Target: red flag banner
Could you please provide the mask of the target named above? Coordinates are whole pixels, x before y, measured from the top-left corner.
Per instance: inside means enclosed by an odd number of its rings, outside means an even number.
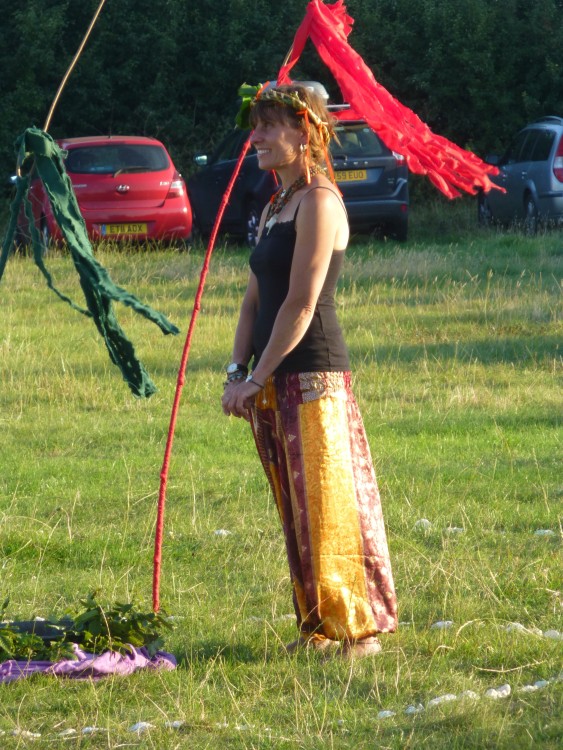
[[[473,153],[461,148],[447,139],[434,133],[416,114],[393,97],[376,79],[361,57],[347,42],[354,21],[347,13],[343,0],[328,5],[319,0],[310,0],[304,19],[296,33],[289,58],[279,71],[277,81],[278,85],[292,82],[288,74],[301,55],[307,38],[311,39],[323,61],[331,71],[339,86],[345,101],[351,105],[349,117],[364,119],[390,149],[404,156],[410,170],[414,173],[427,175],[431,182],[449,198],[459,197],[461,190],[475,195],[479,188],[486,192],[495,186],[488,177],[498,173],[498,169],[485,163]]]

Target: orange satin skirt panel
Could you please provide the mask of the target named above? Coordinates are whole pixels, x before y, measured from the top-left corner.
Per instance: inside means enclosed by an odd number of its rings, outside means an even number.
[[[349,373],[316,372],[280,374],[268,379],[266,386],[257,396],[252,411],[252,425],[258,452],[275,497],[284,531],[298,624],[302,633],[338,640],[363,638],[377,633],[395,631],[397,623],[397,606],[379,494],[363,423],[351,389]]]

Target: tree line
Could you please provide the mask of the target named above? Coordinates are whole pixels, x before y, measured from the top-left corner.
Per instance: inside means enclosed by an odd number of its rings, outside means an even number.
[[[307,0],[160,0],[107,0],[91,37],[55,111],[50,130],[53,137],[99,134],[140,134],[158,137],[167,145],[179,169],[189,174],[194,153],[210,151],[235,121],[238,85],[274,79],[306,10]],[[479,154],[503,149],[512,135],[529,121],[546,114],[563,115],[563,0],[346,0],[347,11],[356,20],[349,40],[372,70],[377,80],[439,133]],[[43,126],[52,99],[100,1],[96,0],[0,0],[0,167],[6,178],[14,170],[13,140],[30,125]],[[338,88],[310,43],[293,74],[295,78],[322,80],[335,102],[339,100]]]

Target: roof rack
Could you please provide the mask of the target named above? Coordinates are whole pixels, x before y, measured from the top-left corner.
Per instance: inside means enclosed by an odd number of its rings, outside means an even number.
[[[563,125],[563,119],[562,117],[554,116],[545,116],[535,120],[535,123],[546,122],[551,122]]]
[[[297,85],[302,87],[317,94],[320,98],[326,102],[329,97],[329,95],[324,85],[318,81],[306,80],[293,80],[290,85]],[[265,89],[266,90],[277,87],[277,81],[275,80],[269,82]]]

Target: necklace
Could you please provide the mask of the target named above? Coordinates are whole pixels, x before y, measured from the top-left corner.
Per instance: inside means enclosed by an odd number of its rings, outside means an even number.
[[[308,183],[307,177],[303,175],[296,180],[286,189],[280,189],[271,197],[266,217],[265,226],[268,233],[277,220],[277,216],[288,203],[296,192]],[[314,166],[309,169],[311,174],[317,174],[324,172],[320,167]]]

